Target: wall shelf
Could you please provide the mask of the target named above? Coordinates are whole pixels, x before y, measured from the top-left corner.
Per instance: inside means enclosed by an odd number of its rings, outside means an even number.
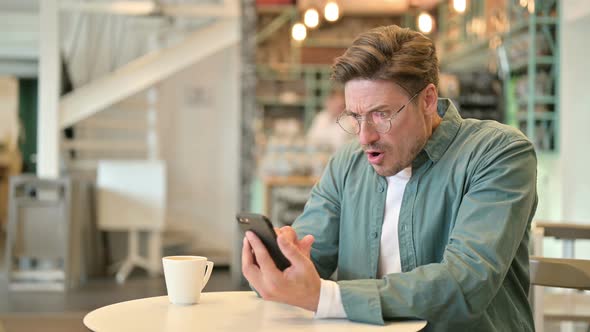
[[[541,151],[556,151],[558,144],[559,97],[558,89],[559,71],[559,52],[560,0],[529,0],[525,8],[520,0],[507,0],[504,7],[498,7],[495,1],[471,1],[467,11],[462,14],[454,13],[450,1],[443,1],[439,6],[439,17],[440,27],[438,44],[441,54],[441,69],[451,72],[485,71],[489,67],[498,71],[503,81],[504,109],[504,120],[509,124],[521,129]],[[470,100],[461,100],[468,104]]]
[[[534,1],[534,11],[521,6],[518,0],[508,0],[506,12],[508,22],[516,22],[502,35],[508,61],[508,69],[507,76],[517,87],[505,90],[507,111],[516,114],[513,118],[518,123],[511,123],[522,130],[531,140],[539,151],[555,151],[558,146],[559,95],[558,90],[559,61],[559,34],[560,0]]]
[[[510,68],[510,72],[514,74],[522,73],[527,71],[528,65],[528,59],[521,58],[521,59],[514,60]],[[537,66],[553,66],[555,63],[555,58],[552,56],[536,56],[536,62]]]
[[[278,66],[274,67],[263,65],[257,65],[257,71],[258,83],[257,102],[264,112],[271,111],[276,114],[284,110],[286,116],[290,116],[294,114],[292,109],[297,108],[302,112],[296,116],[302,123],[304,130],[308,129],[315,115],[322,109],[324,100],[330,92],[332,88],[332,84],[330,80],[331,66],[327,65],[310,65]]]
[[[305,106],[305,101],[301,99],[300,99],[293,101],[283,101],[278,98],[256,98],[256,102],[261,105],[272,106],[301,106],[301,107]]]
[[[531,25],[530,20],[524,20],[520,19],[515,22],[507,33],[508,34],[514,34],[520,32],[525,32],[530,29]],[[559,23],[557,17],[545,16],[536,16],[534,24],[541,25],[556,25]],[[527,10],[524,7],[523,10]]]
[[[534,104],[535,105],[554,105],[556,102],[556,97],[552,96],[548,96],[544,95],[546,96],[536,96],[532,98],[520,99],[519,98],[518,105],[521,106],[526,106],[530,103]]]
[[[535,121],[555,121],[555,113],[551,112],[537,112],[533,114],[533,117]],[[525,121],[525,122],[529,120],[529,116],[526,112],[521,112],[517,114],[517,119],[522,122]]]

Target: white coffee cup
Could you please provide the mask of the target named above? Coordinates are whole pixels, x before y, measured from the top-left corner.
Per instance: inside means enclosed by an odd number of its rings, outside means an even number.
[[[214,263],[207,260],[207,257],[195,256],[170,256],[162,258],[166,285],[168,295],[170,303],[181,305],[189,305],[199,302],[201,293],[208,281],[210,277]]]

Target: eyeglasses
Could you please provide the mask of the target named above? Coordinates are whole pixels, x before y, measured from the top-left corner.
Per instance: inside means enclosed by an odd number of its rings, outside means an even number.
[[[379,133],[384,134],[390,131],[391,127],[391,121],[412,102],[413,99],[421,93],[424,88],[422,88],[410,98],[408,102],[402,106],[394,113],[390,115],[390,112],[386,111],[371,111],[364,116],[351,112],[343,112],[336,120],[342,129],[348,133],[356,135],[360,133],[361,125],[361,121],[367,121],[368,124],[372,125],[375,130]]]

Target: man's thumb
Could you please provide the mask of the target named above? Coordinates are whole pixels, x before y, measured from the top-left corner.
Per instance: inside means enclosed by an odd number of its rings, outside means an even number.
[[[308,256],[309,257],[310,256],[311,248],[315,240],[314,236],[312,235],[307,235],[301,239],[300,242],[300,248],[304,255]]]
[[[301,251],[290,241],[284,236],[279,236],[277,240],[280,249],[287,259],[294,265],[299,265],[305,261],[305,257]]]

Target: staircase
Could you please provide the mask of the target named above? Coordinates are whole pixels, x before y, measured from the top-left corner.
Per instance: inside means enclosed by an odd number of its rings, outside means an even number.
[[[163,18],[131,18],[134,26],[140,26],[144,30],[131,30],[126,32],[126,36],[135,42],[114,45],[117,39],[102,39],[78,41],[74,40],[64,45],[65,62],[75,89],[62,97],[60,103],[60,120],[62,128],[73,128],[73,137],[63,137],[61,147],[67,171],[93,172],[99,159],[160,159],[158,127],[158,82],[216,52],[237,42],[239,38],[237,19],[198,19],[187,25],[186,21],[178,20],[172,26],[168,23],[162,23]],[[122,32],[117,30],[117,25],[103,25],[94,28],[98,31],[105,30],[98,36],[111,35]],[[76,22],[84,22],[86,16],[80,16]],[[98,58],[107,59],[98,64],[93,63]],[[78,33],[71,38],[80,38]]]
[[[73,125],[73,138],[63,137],[61,146],[66,169],[71,172],[92,175],[96,170],[98,161],[102,159],[138,159],[142,160],[149,159],[157,159],[157,130],[156,126],[157,118],[156,108],[157,104],[157,91],[154,87],[137,94],[81,121]]]

